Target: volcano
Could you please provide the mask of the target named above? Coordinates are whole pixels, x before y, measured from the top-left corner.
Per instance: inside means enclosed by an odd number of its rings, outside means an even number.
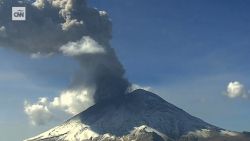
[[[141,89],[138,89],[122,97],[108,100],[97,104],[71,118],[61,125],[54,128],[35,137],[25,140],[26,141],[185,141],[226,140],[250,141],[250,135],[226,130],[205,122],[202,120],[191,115],[179,108],[169,103],[155,94]]]

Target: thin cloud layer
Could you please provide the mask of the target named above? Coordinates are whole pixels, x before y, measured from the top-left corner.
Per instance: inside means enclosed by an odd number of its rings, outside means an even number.
[[[138,89],[142,89],[148,91],[152,90],[152,88],[148,86],[142,86],[137,84],[133,84],[128,88],[128,92],[132,92]]]

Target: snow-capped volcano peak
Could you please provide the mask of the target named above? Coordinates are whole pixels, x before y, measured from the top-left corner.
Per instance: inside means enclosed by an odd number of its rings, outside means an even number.
[[[146,141],[145,138],[157,138],[157,141],[170,139],[172,140],[176,140],[186,135],[190,135],[195,136],[197,134],[207,135],[202,137],[208,137],[208,131],[214,133],[219,133],[222,129],[207,123],[198,118],[194,117],[182,110],[164,100],[155,94],[144,90],[138,89],[118,99],[112,99],[95,105],[75,116],[61,125],[54,128],[36,137],[26,140],[29,141],[71,141],[94,140],[98,141],[113,140],[131,140],[135,138],[133,137],[144,138],[141,140]]]
[[[139,127],[142,125],[146,125],[166,134],[172,138],[176,138],[190,131],[200,129],[209,128],[213,129],[217,129],[217,128],[204,122],[201,120],[190,115],[182,110],[167,102],[158,96],[150,92],[139,89],[119,99],[112,100],[101,103],[94,106],[74,117],[73,119],[80,119],[84,123],[88,125],[96,132],[101,134],[110,133],[117,136],[121,136],[128,133],[135,127]]]

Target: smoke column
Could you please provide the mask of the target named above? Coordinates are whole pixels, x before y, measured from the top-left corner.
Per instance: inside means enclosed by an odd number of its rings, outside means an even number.
[[[128,81],[124,77],[125,72],[114,51],[110,45],[112,25],[106,12],[87,7],[86,0],[35,0],[37,1],[25,0],[21,1],[15,0],[0,0],[0,47],[9,48],[31,56],[33,58],[47,56],[52,56],[56,54],[61,54],[65,56],[71,57],[78,61],[81,67],[80,73],[76,73],[73,81],[69,87],[74,90],[81,89],[90,89],[93,93],[93,98],[95,103],[124,95],[129,85]],[[11,21],[11,6],[26,6],[26,21]]]

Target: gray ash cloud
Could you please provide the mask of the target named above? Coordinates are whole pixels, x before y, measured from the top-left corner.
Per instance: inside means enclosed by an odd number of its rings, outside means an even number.
[[[25,54],[30,55],[35,58],[45,56],[52,56],[55,54],[59,54],[71,57],[78,61],[80,66],[80,72],[76,74],[69,89],[81,89],[83,88],[94,89],[94,93],[93,98],[96,103],[108,99],[121,96],[125,94],[130,83],[124,77],[125,70],[117,58],[114,50],[110,44],[112,28],[112,25],[106,12],[97,10],[93,8],[88,7],[85,0],[38,0],[34,1],[26,0],[21,1],[15,0],[0,0],[0,46],[6,48],[12,49]],[[27,16],[26,21],[11,21],[11,6],[25,6],[26,8]]]

